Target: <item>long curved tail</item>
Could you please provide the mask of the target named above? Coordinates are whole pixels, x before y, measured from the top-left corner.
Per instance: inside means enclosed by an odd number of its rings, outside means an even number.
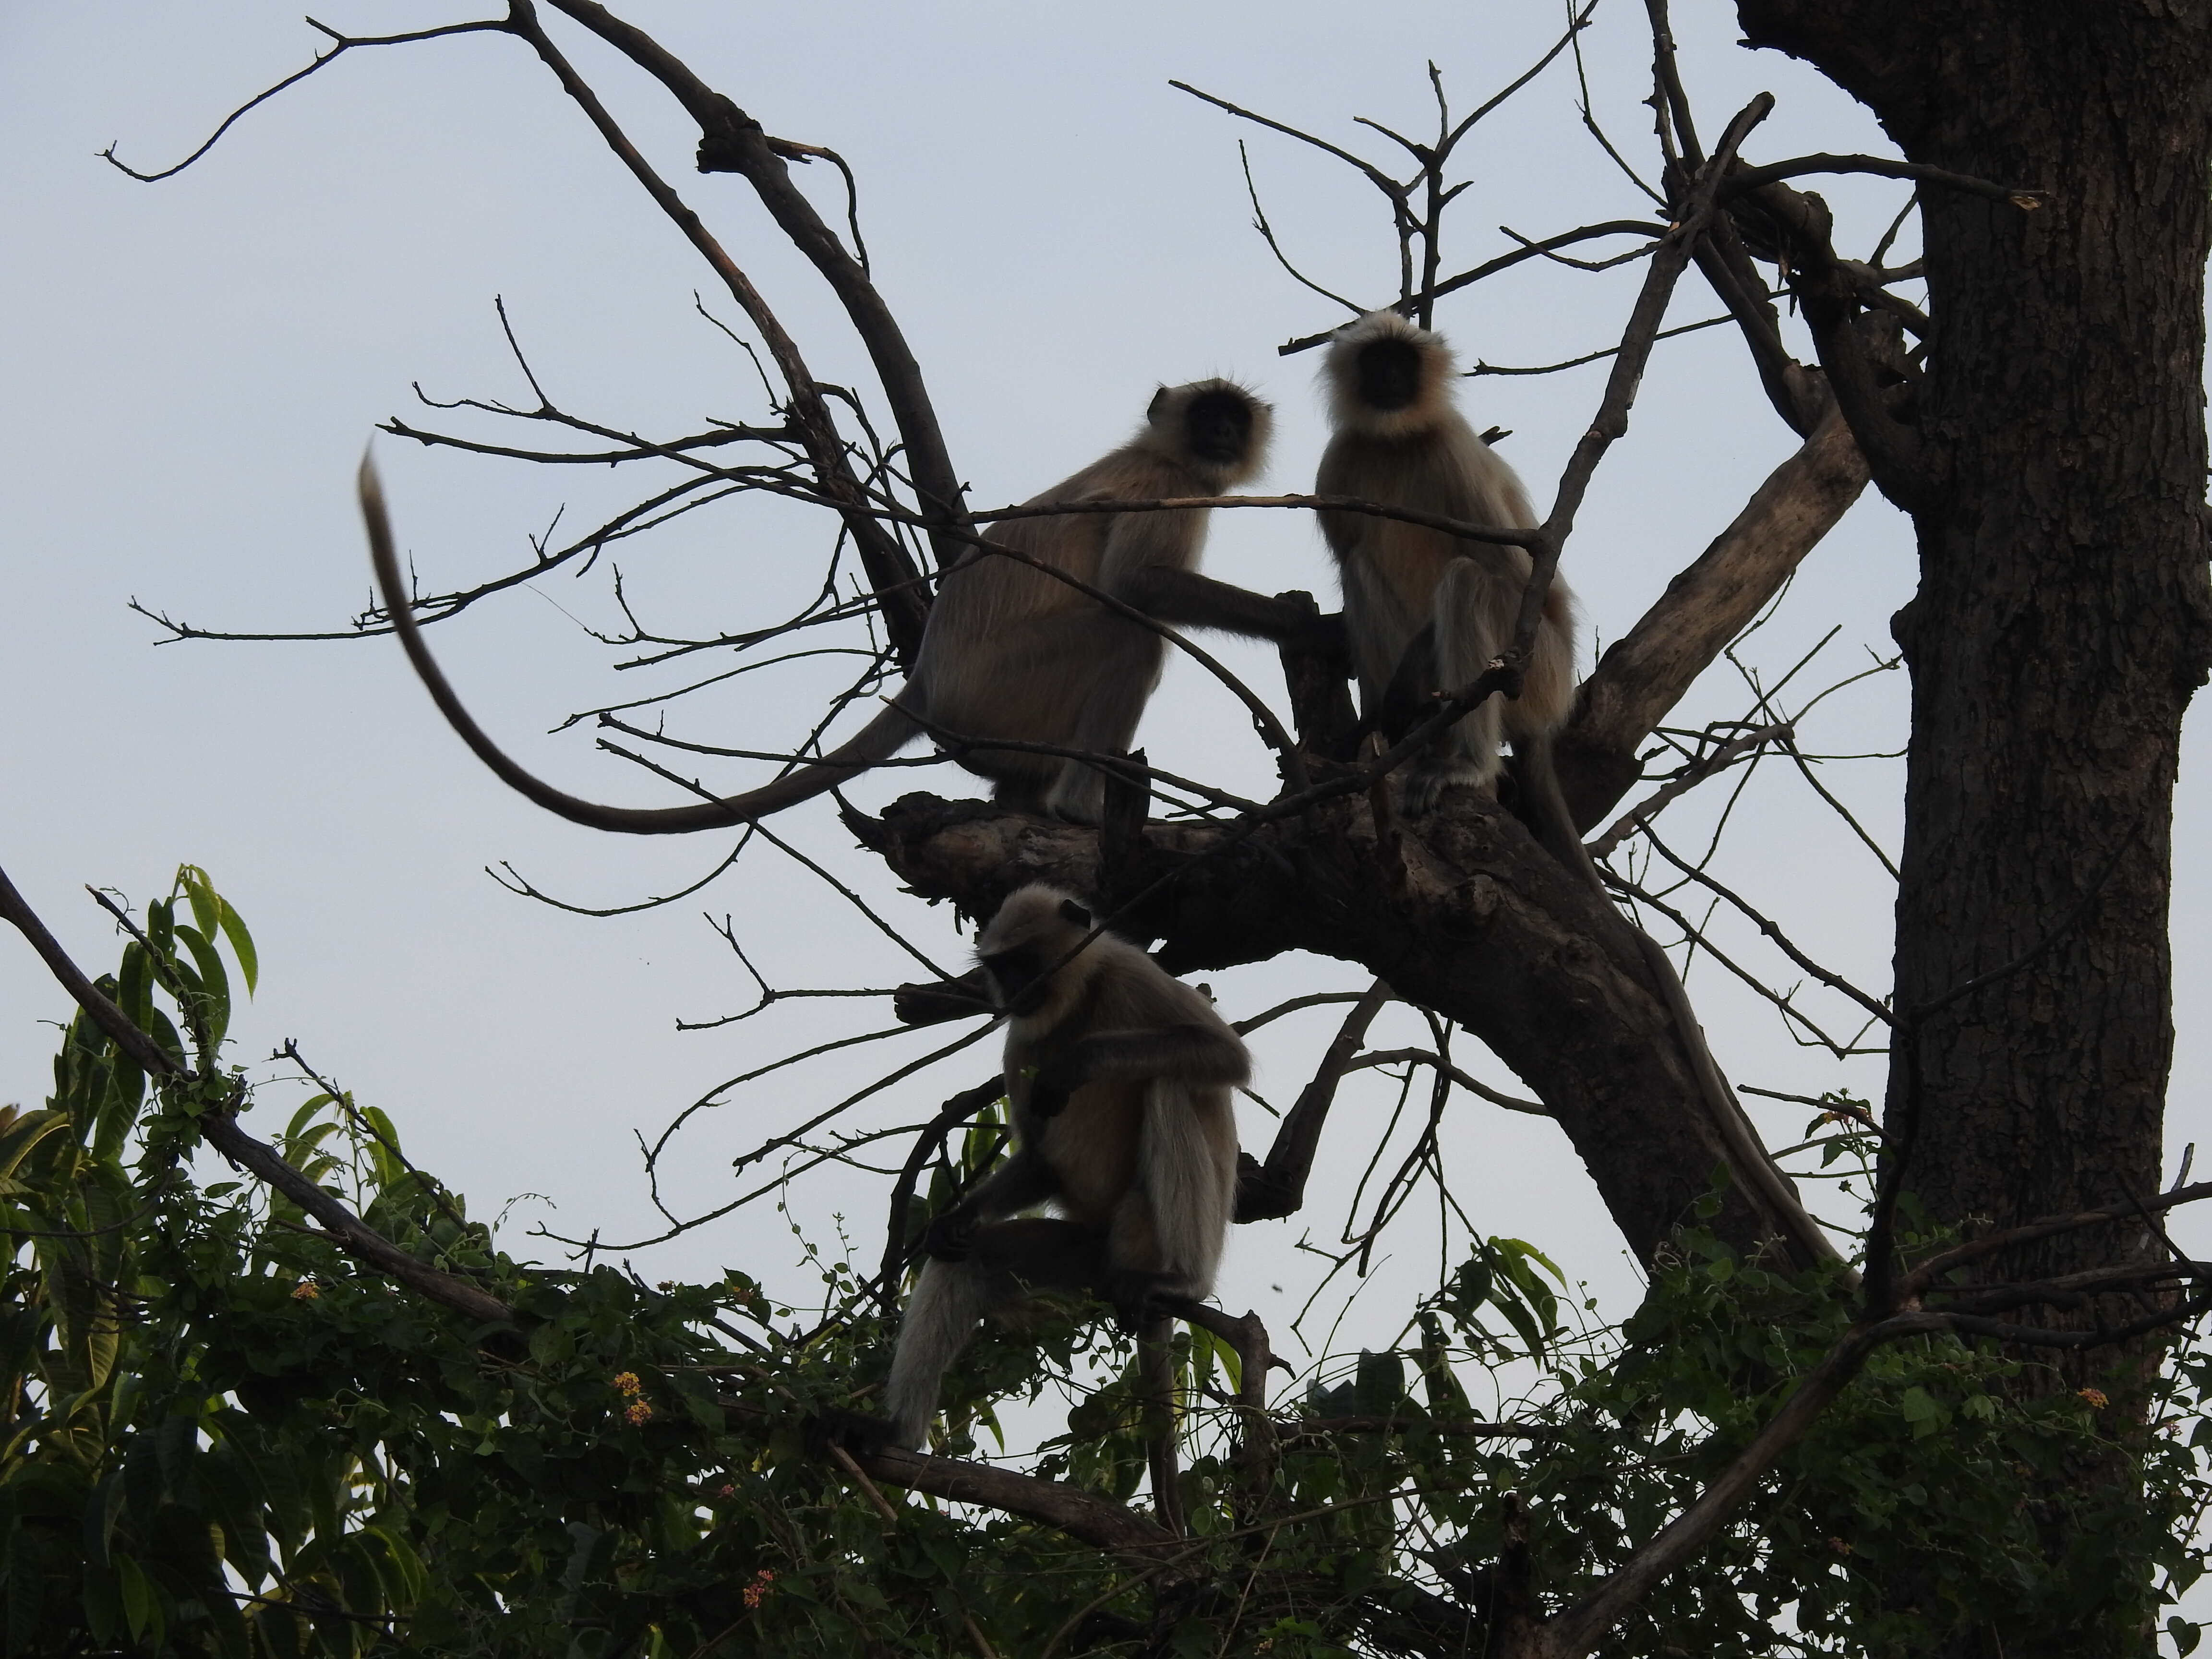
[[[821,760],[761,788],[719,800],[666,808],[630,808],[604,805],[568,794],[531,774],[499,748],[467,711],[431,654],[412,614],[402,580],[378,475],[370,459],[364,457],[357,483],[375,574],[386,612],[416,671],[447,722],[490,770],[521,794],[563,818],[593,828],[630,834],[678,834],[725,827],[763,817],[828,791],[897,751],[920,728],[896,706],[887,708],[856,736]]]

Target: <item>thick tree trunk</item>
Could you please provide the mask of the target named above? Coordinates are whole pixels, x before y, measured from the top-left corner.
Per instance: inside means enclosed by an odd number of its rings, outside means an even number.
[[[1931,304],[1940,330],[1923,426],[1954,457],[1942,504],[1920,520],[1923,587],[1897,623],[1915,685],[1896,964],[1899,1005],[1908,1012],[2045,945],[2016,971],[1931,1016],[1918,1038],[1926,1109],[1910,1181],[1937,1216],[2013,1221],[2149,1192],[2158,1184],[2162,1106],[2172,1033],[2167,929],[2172,791],[2181,715],[2206,664],[2205,434],[2202,392],[2209,54],[2201,36],[2160,52],[2122,37],[2014,41],[1977,74],[2011,117],[1933,134],[1916,155],[1979,175],[2048,181],[2057,199],[2033,215],[1938,191],[1924,204]],[[2086,1265],[2120,1241],[2076,1237],[2043,1245],[2002,1270],[2039,1277]]]
[[[2160,1182],[2161,1115],[2172,1034],[2167,921],[2172,797],[2181,716],[2208,657],[2203,362],[2208,167],[2212,159],[2212,6],[2135,0],[2081,5],[2010,0],[1741,0],[1747,39],[1806,58],[1870,105],[1911,159],[2054,194],[2033,212],[1931,185],[1921,192],[1934,340],[1917,417],[1934,467],[1917,507],[1922,586],[1895,625],[1913,680],[1913,706],[1895,962],[1899,1009],[1934,1011],[1902,1029],[1887,1103],[1893,1127],[1920,1119],[1904,1184],[1939,1222],[2002,1224],[2148,1193]],[[2043,1278],[2158,1249],[2140,1229],[2057,1237],[1986,1268],[1999,1278]],[[2048,1630],[2003,1635],[2006,1653],[2088,1654],[2131,1645],[2118,1632]]]

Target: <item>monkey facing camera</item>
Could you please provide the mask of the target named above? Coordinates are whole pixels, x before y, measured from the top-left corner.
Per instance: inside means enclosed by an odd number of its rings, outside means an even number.
[[[1433,710],[1435,699],[1469,684],[1509,645],[1533,562],[1521,546],[1468,540],[1426,526],[1355,514],[1322,512],[1322,529],[1340,569],[1346,636],[1368,724],[1395,741]],[[1537,524],[1520,480],[1457,411],[1453,392],[1454,362],[1443,339],[1390,312],[1376,312],[1345,328],[1332,343],[1322,370],[1334,430],[1321,462],[1315,489],[1480,525],[1516,528]],[[1405,809],[1414,816],[1432,810],[1445,790],[1460,783],[1493,787],[1500,769],[1500,742],[1510,739],[1525,777],[1531,764],[1540,773],[1531,794],[1558,793],[1550,775],[1550,741],[1572,707],[1574,617],[1571,594],[1556,577],[1551,583],[1519,696],[1492,698],[1443,731],[1407,774]]]
[[[1073,1291],[1108,1299],[1124,1330],[1142,1329],[1160,1295],[1198,1298],[1209,1295],[1234,1209],[1238,1156],[1231,1093],[1250,1073],[1248,1051],[1204,995],[1166,974],[1138,945],[1093,930],[1092,915],[1066,890],[1034,883],[1010,895],[978,941],[979,961],[997,1006],[1008,1016],[1003,1071],[1015,1133],[1012,1155],[924,1232],[925,1261],[899,1328],[881,1419],[842,1412],[822,1419],[817,1434],[854,1448],[923,1447],[944,1374],[987,1315],[1012,1313],[1039,1291]],[[1056,1218],[1019,1218],[1019,1212],[1050,1204]]]

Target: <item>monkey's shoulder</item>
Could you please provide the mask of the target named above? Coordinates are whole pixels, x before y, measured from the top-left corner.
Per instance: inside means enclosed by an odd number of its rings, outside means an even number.
[[[1124,972],[1097,975],[1079,1012],[1085,1032],[1157,1030],[1197,1025],[1217,1029],[1233,1041],[1233,1035],[1203,993],[1166,973],[1133,945],[1122,945]]]
[[[1150,500],[1168,496],[1212,494],[1194,471],[1152,448],[1134,443],[1115,449],[1024,504],[1030,507],[1117,500]]]
[[[1461,421],[1398,438],[1343,433],[1333,439],[1324,457],[1316,485],[1319,493],[1353,496],[1480,522],[1525,522],[1528,512],[1523,490],[1514,471]]]

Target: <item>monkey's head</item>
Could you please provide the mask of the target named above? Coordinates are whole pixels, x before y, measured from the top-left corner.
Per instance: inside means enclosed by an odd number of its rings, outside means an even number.
[[[1340,331],[1325,359],[1322,373],[1336,428],[1379,438],[1407,437],[1433,426],[1450,407],[1450,380],[1455,365],[1448,345],[1439,335],[1420,328],[1394,312],[1379,310]]]
[[[1093,915],[1067,890],[1043,884],[1030,884],[1011,893],[978,939],[977,956],[990,981],[995,1004],[1011,1015],[1048,1027],[1057,1023],[1073,1004],[1100,957],[1091,949],[1063,962],[1093,929]]]
[[[1224,486],[1256,476],[1262,467],[1272,428],[1272,407],[1235,382],[1221,379],[1211,379],[1157,391],[1147,410],[1147,426],[1139,441]]]

